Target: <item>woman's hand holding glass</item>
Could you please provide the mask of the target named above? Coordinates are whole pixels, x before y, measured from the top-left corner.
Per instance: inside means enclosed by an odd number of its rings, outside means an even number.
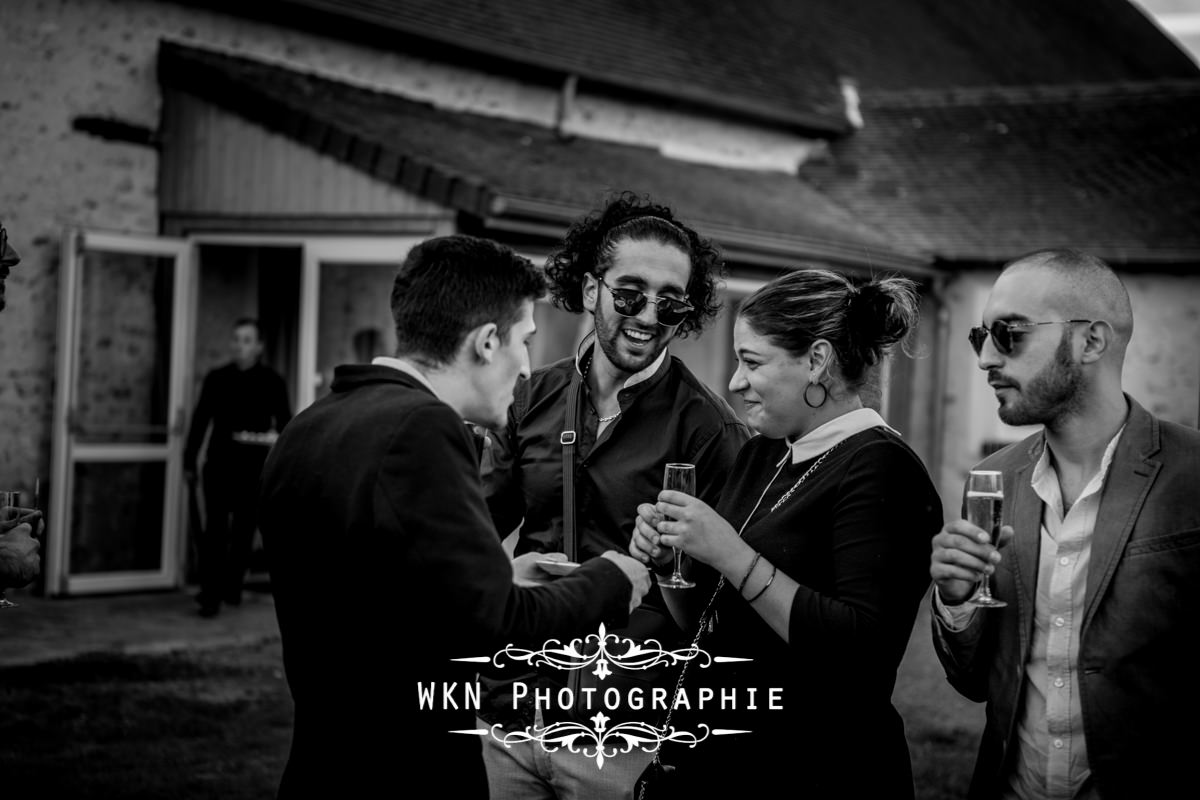
[[[631,551],[639,559],[660,565],[669,562],[672,555],[671,548],[676,548],[689,556],[724,572],[726,567],[735,568],[739,551],[749,548],[740,539],[733,527],[703,501],[693,496],[676,491],[664,490],[659,495],[657,504],[639,504]]]

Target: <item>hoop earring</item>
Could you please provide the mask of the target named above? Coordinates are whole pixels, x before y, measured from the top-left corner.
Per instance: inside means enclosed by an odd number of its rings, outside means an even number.
[[[804,389],[803,396],[804,402],[811,408],[819,408],[825,404],[828,396],[828,389],[821,382],[812,382]],[[820,401],[815,403],[809,399],[809,390],[815,387],[819,387],[822,392]]]

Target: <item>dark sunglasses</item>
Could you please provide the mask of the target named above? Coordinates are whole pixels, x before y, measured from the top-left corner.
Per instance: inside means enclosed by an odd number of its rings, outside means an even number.
[[[599,283],[608,288],[613,298],[615,311],[626,317],[638,316],[652,297],[639,290],[628,288],[615,288],[608,285],[601,276],[595,276]],[[671,327],[681,324],[695,308],[688,301],[667,297],[652,298],[656,306],[657,321],[660,325]]]
[[[1085,323],[1090,324],[1093,320],[1073,319],[1062,321],[1030,322],[1008,322],[1001,320],[994,322],[989,328],[981,326],[971,328],[967,336],[977,356],[981,354],[983,345],[990,334],[998,351],[1004,355],[1011,355],[1020,336],[1028,329],[1036,326],[1049,325]]]

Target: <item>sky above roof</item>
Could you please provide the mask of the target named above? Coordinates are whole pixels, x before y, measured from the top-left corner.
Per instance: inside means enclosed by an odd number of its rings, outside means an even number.
[[[1141,6],[1170,35],[1200,64],[1200,0],[1133,0],[1134,4]]]

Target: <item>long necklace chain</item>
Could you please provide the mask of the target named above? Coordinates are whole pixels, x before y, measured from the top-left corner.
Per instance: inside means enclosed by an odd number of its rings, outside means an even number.
[[[706,629],[711,632],[714,626],[716,613],[713,607],[726,581],[725,575],[721,575],[713,594],[700,618],[700,626],[694,646],[699,642],[700,633]],[[823,453],[801,476],[771,508],[768,514],[779,508],[812,473],[819,467],[830,454],[840,446],[842,442],[838,442]],[[745,529],[760,506],[770,488],[785,466],[787,457],[779,465],[776,472],[763,490],[755,504],[737,532],[738,538],[743,538]],[[708,616],[711,610],[713,616]]]
[[[776,502],[770,510],[772,512],[779,508],[795,491],[820,465],[831,453],[839,447],[842,442],[839,441],[837,444],[825,451],[785,493]]]

